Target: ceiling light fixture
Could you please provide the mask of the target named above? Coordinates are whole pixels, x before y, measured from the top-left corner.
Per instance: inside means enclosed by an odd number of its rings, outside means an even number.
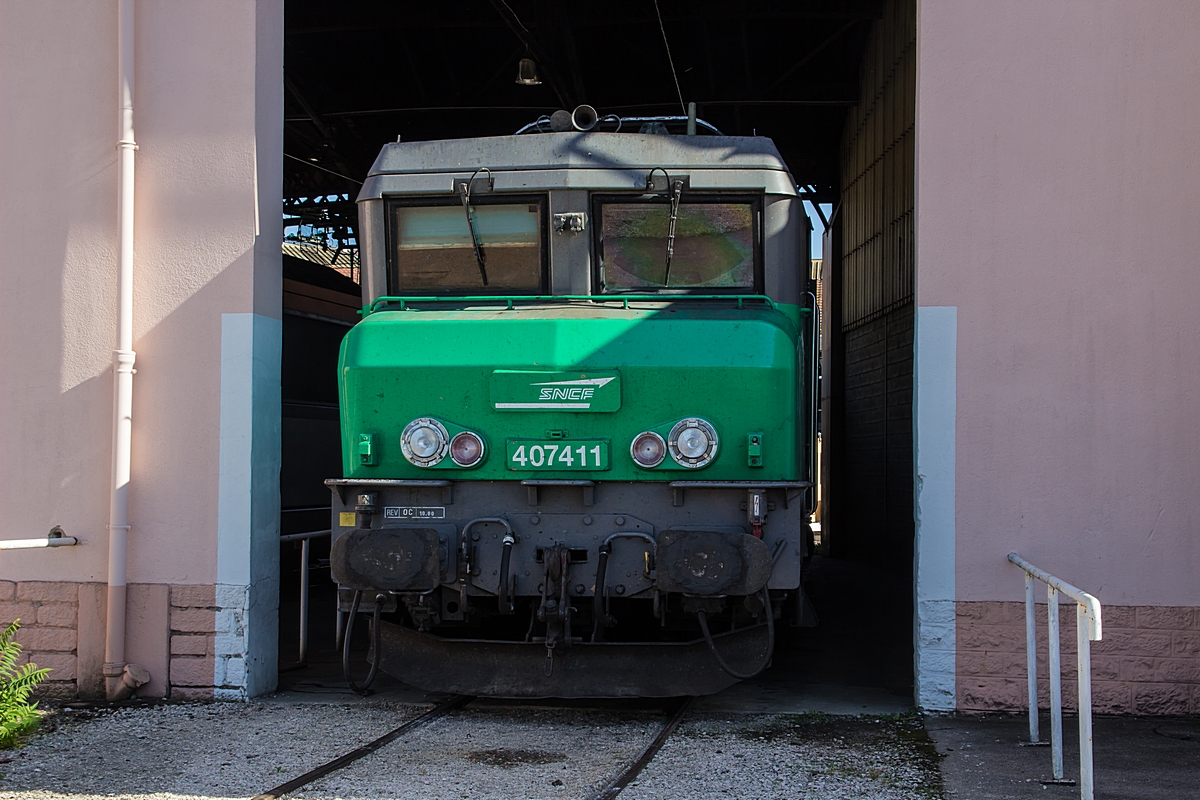
[[[522,85],[529,86],[540,85],[542,82],[538,76],[535,62],[530,58],[522,58],[519,62],[516,83]]]

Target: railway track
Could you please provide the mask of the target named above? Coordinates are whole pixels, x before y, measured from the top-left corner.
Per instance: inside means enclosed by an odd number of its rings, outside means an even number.
[[[644,770],[676,728],[692,705],[694,697],[681,700],[658,735],[642,752],[637,759],[629,765],[600,792],[593,796],[592,800],[610,800],[616,796]]]
[[[379,750],[392,742],[449,714],[464,707],[476,698],[468,696],[455,696],[439,704],[427,712],[399,726],[380,737],[280,785],[254,796],[251,800],[277,800],[316,780],[343,768],[356,761]],[[642,750],[640,754],[598,792],[590,796],[589,800],[611,800],[619,795],[647,766],[669,738],[691,707],[694,698],[683,698],[668,708],[668,719],[654,739]]]

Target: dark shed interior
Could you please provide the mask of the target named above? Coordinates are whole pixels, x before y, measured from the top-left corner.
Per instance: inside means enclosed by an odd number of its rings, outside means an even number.
[[[430,5],[374,0],[346,4],[285,0],[285,255],[283,533],[328,528],[328,494],[320,479],[340,475],[335,366],[338,342],[357,317],[355,193],[379,150],[388,141],[505,135],[557,109],[589,103],[602,115],[685,115],[687,102],[696,102],[699,116],[728,135],[759,135],[773,138],[799,184],[833,209],[822,265],[822,546],[807,587],[822,623],[784,636],[766,682],[855,683],[911,694],[913,244],[916,19],[914,0],[801,0],[795,3],[631,0],[575,5],[533,0],[451,0]],[[333,592],[326,567],[328,538],[311,543],[310,667],[284,674],[284,685],[311,680],[323,661],[335,676]],[[295,659],[300,564],[298,543],[283,544],[281,666]],[[539,84],[518,83],[519,60],[532,59]]]

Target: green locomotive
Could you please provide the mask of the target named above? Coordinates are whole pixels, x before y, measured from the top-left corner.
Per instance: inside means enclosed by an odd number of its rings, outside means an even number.
[[[332,568],[343,612],[372,612],[372,665],[424,690],[507,697],[677,696],[713,693],[767,666],[777,625],[800,614],[800,571],[811,546],[807,520],[813,506],[816,312],[809,272],[809,224],[792,178],[770,139],[669,133],[687,118],[644,120],[600,120],[576,110],[576,129],[498,137],[389,144],[380,152],[359,197],[364,319],[343,340],[339,364],[344,477],[327,481],[333,492]]]

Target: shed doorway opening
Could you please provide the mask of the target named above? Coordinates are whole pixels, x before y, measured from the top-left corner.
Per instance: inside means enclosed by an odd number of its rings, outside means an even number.
[[[821,624],[782,632],[773,666],[756,682],[785,688],[845,683],[912,698],[912,385],[915,0],[816,0],[796,5],[638,0],[577,6],[533,0],[464,0],[416,6],[379,1],[334,7],[313,0],[285,0],[284,252],[285,256],[283,534],[329,528],[329,494],[321,481],[341,474],[336,385],[336,345],[357,316],[357,221],[354,198],[380,148],[388,142],[506,135],[555,110],[590,104],[602,115],[643,116],[687,114],[687,103],[696,102],[698,116],[729,135],[771,137],[809,199],[819,263],[796,266],[818,271],[824,338],[822,348],[822,493],[818,518],[820,547],[806,586]],[[309,666],[281,674],[281,686],[340,685],[334,590],[328,571],[328,539],[317,538],[310,551]],[[300,545],[281,545],[280,667],[293,666],[298,652]]]

